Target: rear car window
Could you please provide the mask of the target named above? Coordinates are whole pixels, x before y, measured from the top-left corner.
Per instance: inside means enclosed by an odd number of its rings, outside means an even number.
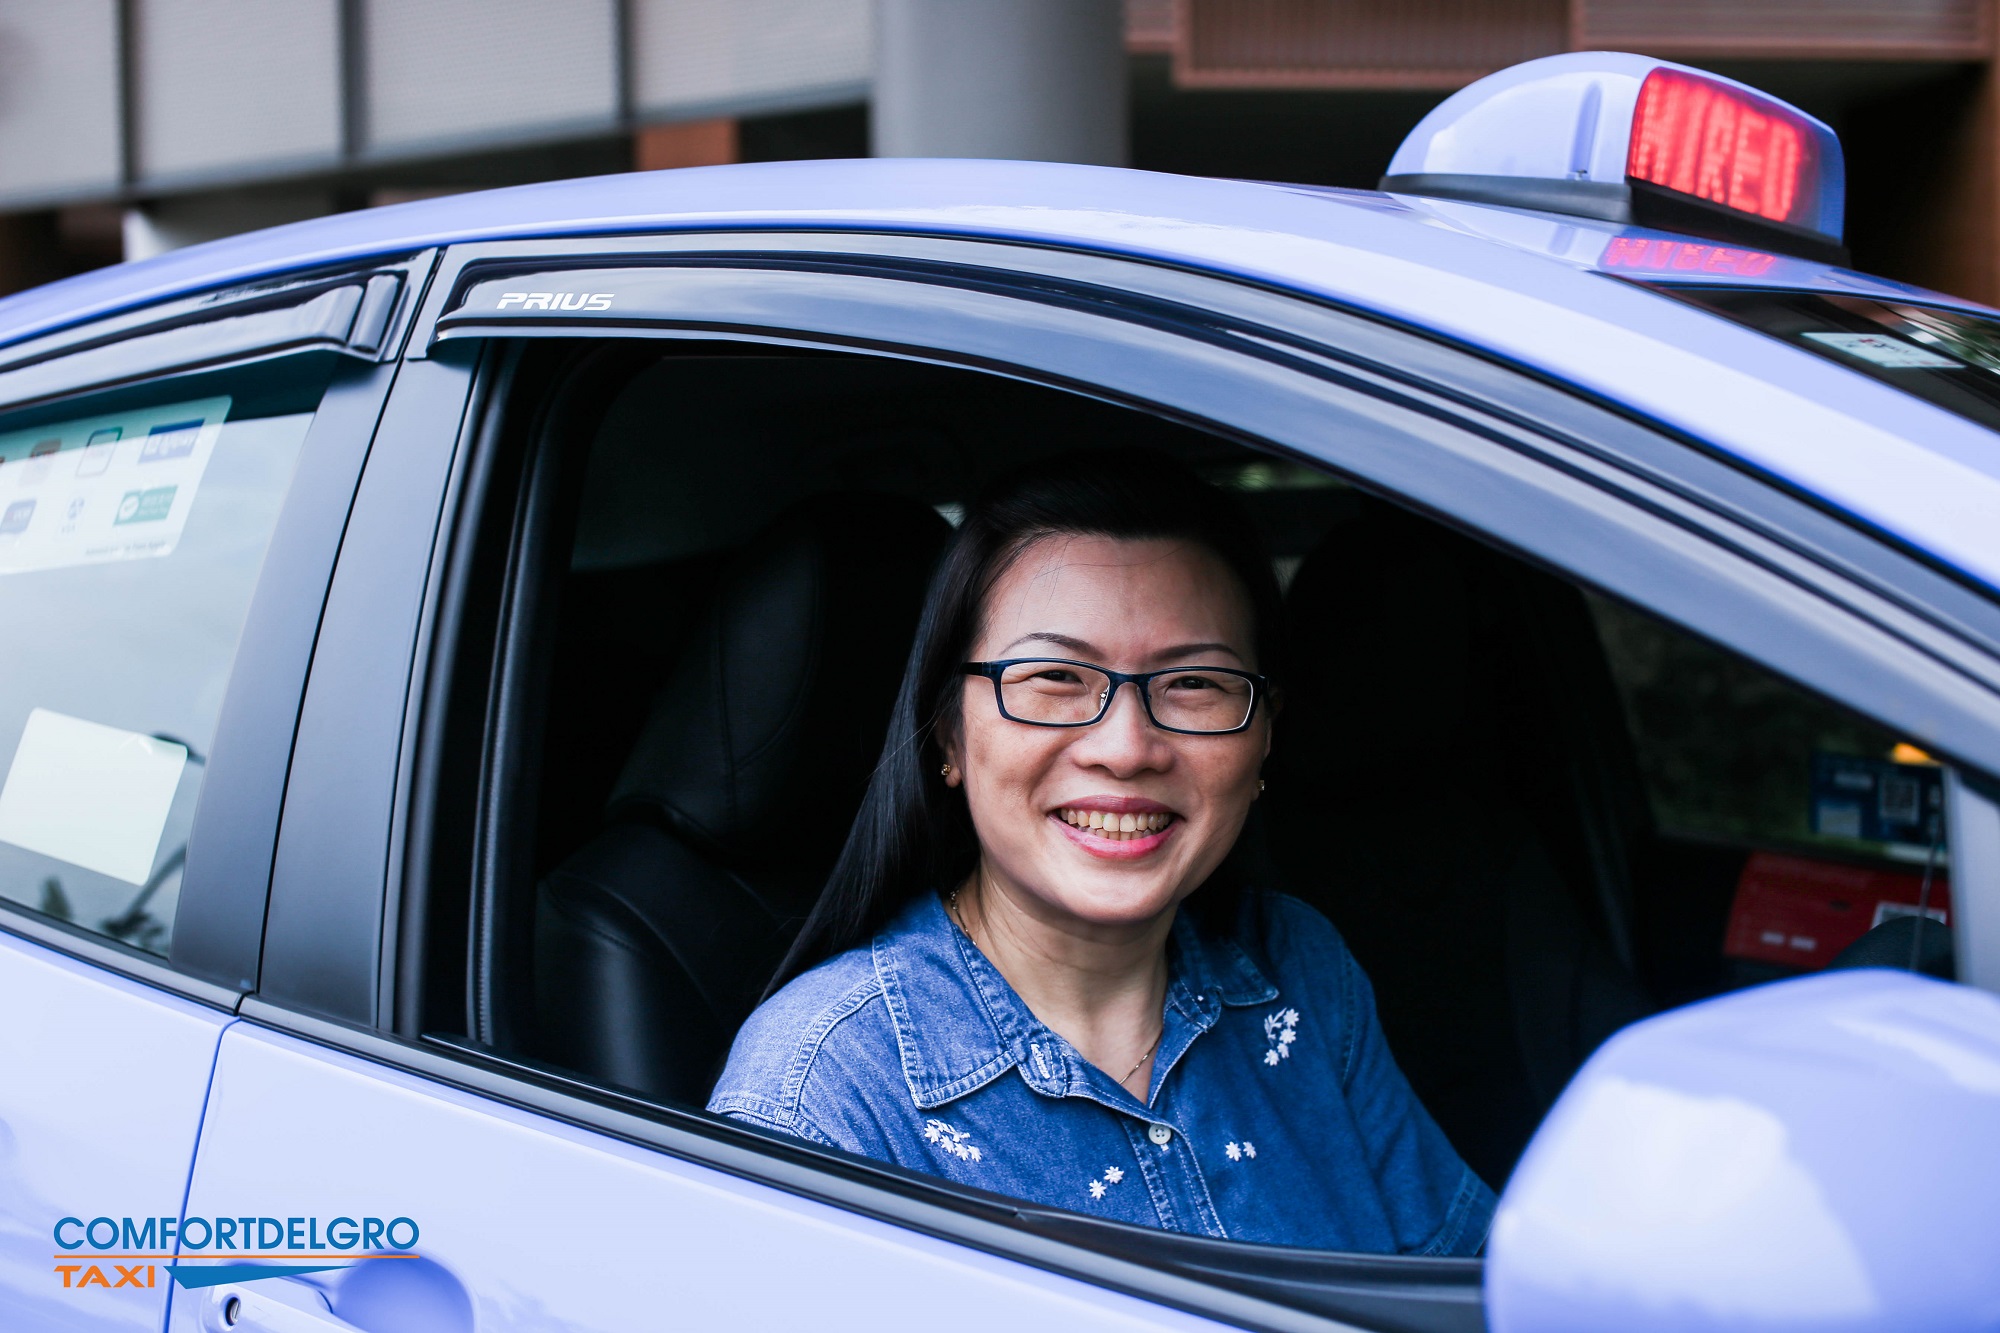
[[[1656,986],[1676,999],[1828,966],[1864,935],[1896,916],[1920,916],[1948,926],[1951,908],[1941,767],[1910,742],[1749,662],[1621,604],[1591,595],[1590,607],[1627,723],[1660,848],[1649,893],[1641,895],[1655,951]],[[1693,968],[1672,962],[1677,948]]]
[[[326,357],[295,357],[244,370],[192,376],[0,416],[0,618],[7,646],[0,682],[0,755],[8,756],[0,796],[0,897],[163,957],[168,951],[189,832],[225,687],[261,563],[329,369]]]
[[[1662,286],[1658,290],[1834,361],[1986,426],[2000,430],[2000,322],[1957,310],[1844,295],[1795,291]]]

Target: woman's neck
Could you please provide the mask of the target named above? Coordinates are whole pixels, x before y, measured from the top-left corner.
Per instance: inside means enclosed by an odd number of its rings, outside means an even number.
[[[1166,944],[1175,916],[1175,907],[1148,921],[1109,928],[1058,916],[1038,901],[987,872],[983,865],[953,894],[953,912],[960,925],[1041,1022],[1068,1040],[1086,1059],[1145,1101],[1162,1028],[1167,978]]]

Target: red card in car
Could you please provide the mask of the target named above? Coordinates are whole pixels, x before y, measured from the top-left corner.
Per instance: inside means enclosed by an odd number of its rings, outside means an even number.
[[[1724,946],[1726,956],[1812,968],[1824,967],[1844,948],[1891,915],[1916,914],[1922,887],[1922,873],[1885,870],[1759,851],[1750,857],[1739,877]],[[1941,871],[1934,875],[1926,910],[1934,918],[1949,925],[1948,877]]]

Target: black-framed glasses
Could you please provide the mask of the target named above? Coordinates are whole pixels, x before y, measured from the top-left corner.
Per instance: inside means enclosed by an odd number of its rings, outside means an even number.
[[[1219,735],[1247,729],[1269,681],[1256,673],[1214,666],[1185,666],[1140,673],[1121,673],[1090,663],[1065,659],[1029,658],[962,663],[962,672],[992,680],[1000,713],[1010,720],[1034,726],[1081,727],[1095,724],[1106,715],[1120,685],[1134,684],[1152,724],[1164,730],[1184,734]]]

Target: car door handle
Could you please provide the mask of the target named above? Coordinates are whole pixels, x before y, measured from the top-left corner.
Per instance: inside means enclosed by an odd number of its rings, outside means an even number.
[[[333,1313],[320,1291],[305,1284],[285,1279],[262,1279],[253,1287],[242,1284],[226,1284],[210,1289],[204,1304],[202,1326],[209,1333],[366,1333]]]

